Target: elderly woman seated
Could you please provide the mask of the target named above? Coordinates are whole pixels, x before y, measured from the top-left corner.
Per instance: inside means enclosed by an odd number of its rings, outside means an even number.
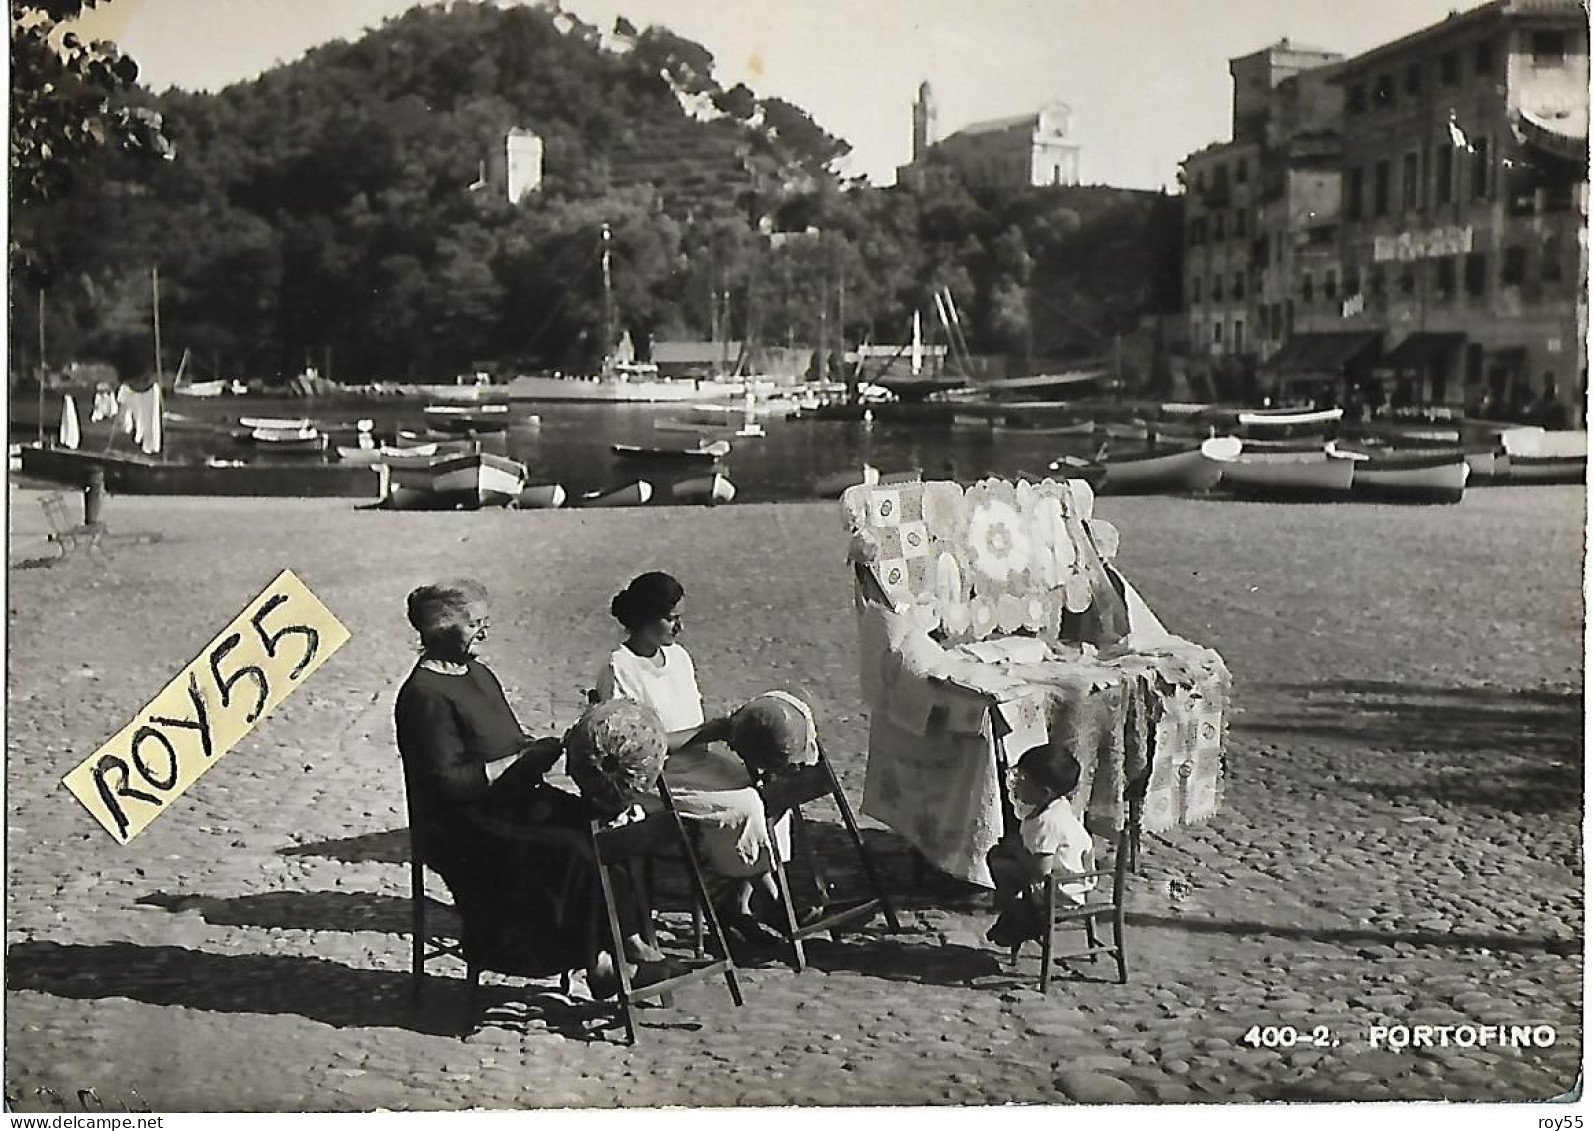
[[[618,987],[612,956],[600,949],[594,916],[601,915],[595,869],[579,846],[589,827],[589,808],[582,799],[550,785],[543,778],[563,753],[559,738],[534,739],[523,730],[492,671],[476,658],[475,647],[487,637],[487,592],[474,582],[421,586],[408,596],[408,619],[420,637],[420,657],[398,693],[395,715],[397,739],[410,792],[414,843],[423,863],[441,875],[453,896],[464,924],[464,954],[477,967],[526,976],[541,976],[585,968],[593,996],[607,996]],[[664,957],[641,938],[635,899],[620,899],[625,958],[634,963],[657,963]],[[536,837],[535,830],[562,831],[566,836]]]

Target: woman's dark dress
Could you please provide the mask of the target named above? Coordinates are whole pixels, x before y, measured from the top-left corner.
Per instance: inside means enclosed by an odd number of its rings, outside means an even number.
[[[565,830],[583,837],[589,827],[583,800],[545,783],[541,775],[548,767],[523,758],[491,784],[484,765],[520,750],[528,741],[491,670],[471,659],[462,675],[444,674],[416,665],[399,692],[395,712],[397,741],[406,774],[414,842],[421,861],[442,875],[466,924],[465,953],[474,964],[502,972],[536,976],[584,967],[593,955],[594,874],[590,865],[564,846],[522,842],[493,829],[492,824]]]

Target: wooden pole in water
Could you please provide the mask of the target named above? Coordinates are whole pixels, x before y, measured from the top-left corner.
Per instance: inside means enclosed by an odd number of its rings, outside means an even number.
[[[38,337],[39,341],[38,382],[38,445],[42,448],[44,444],[45,378],[45,288],[41,285],[38,297]]]
[[[156,379],[158,383],[163,382],[163,371],[160,316],[160,294],[159,287],[158,266],[153,266],[152,271],[154,353]]]

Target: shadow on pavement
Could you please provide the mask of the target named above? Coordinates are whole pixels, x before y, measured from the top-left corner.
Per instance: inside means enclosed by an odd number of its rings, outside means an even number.
[[[1269,685],[1266,690],[1281,692],[1291,699],[1287,710],[1263,722],[1237,721],[1234,731],[1306,734],[1398,750],[1423,750],[1456,753],[1501,751],[1579,754],[1582,746],[1584,698],[1575,692],[1430,686],[1373,681],[1338,680],[1320,683]]]
[[[34,991],[79,1001],[117,998],[224,1013],[293,1014],[333,1026],[397,1028],[429,1035],[464,1037],[476,1029],[478,1019],[515,1004],[515,1014],[567,1036],[590,1037],[592,1020],[612,1014],[610,1005],[566,999],[528,983],[523,988],[490,984],[481,987],[478,1012],[472,1014],[462,979],[429,978],[426,1002],[418,1008],[411,1003],[409,973],[358,969],[316,958],[250,954],[223,955],[180,947],[131,944],[65,945],[46,940],[14,944],[7,952],[6,983],[8,991]]]
[[[1125,917],[1128,926],[1160,927],[1186,933],[1215,934],[1249,938],[1288,938],[1314,942],[1391,946],[1396,943],[1407,943],[1414,946],[1453,949],[1479,948],[1510,952],[1541,950],[1560,956],[1579,955],[1583,948],[1581,940],[1479,932],[1391,931],[1369,928],[1329,928],[1295,927],[1240,920],[1209,920],[1128,912]]]
[[[905,941],[909,936],[888,936],[872,938],[842,936],[844,941],[836,943],[810,939],[806,947],[809,964],[824,973],[848,972],[868,975],[890,981],[937,985],[957,988],[966,986],[972,979],[1009,973],[994,951],[947,943],[916,943]]]
[[[277,850],[277,854],[283,856],[312,856],[323,857],[346,863],[374,863],[407,864],[410,858],[408,827],[333,840],[286,847]]]
[[[158,892],[137,899],[135,905],[159,907],[176,914],[198,913],[209,925],[344,932],[374,932],[392,935],[407,935],[412,928],[410,899],[403,897],[360,892],[315,891],[309,892],[283,891],[227,898]],[[428,900],[427,923],[429,931],[457,938],[458,919],[452,908],[436,900]]]

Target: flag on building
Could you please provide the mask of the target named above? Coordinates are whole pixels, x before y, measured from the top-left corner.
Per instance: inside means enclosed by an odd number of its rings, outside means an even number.
[[[1342,316],[1347,318],[1364,313],[1364,294],[1358,293],[1346,297],[1342,305]]]

